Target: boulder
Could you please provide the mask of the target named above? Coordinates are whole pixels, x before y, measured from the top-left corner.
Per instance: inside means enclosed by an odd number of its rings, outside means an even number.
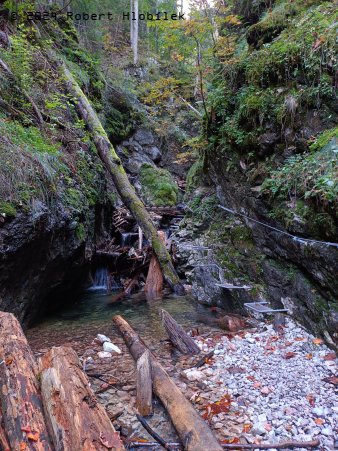
[[[140,144],[143,145],[152,145],[154,142],[154,137],[151,131],[146,129],[140,128],[142,129],[137,130],[133,138],[136,141]]]

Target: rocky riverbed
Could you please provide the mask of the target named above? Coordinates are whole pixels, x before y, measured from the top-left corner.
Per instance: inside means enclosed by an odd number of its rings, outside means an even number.
[[[320,439],[319,450],[332,450],[337,448],[338,428],[337,362],[335,353],[319,339],[312,336],[292,320],[288,319],[285,327],[277,333],[269,322],[257,321],[254,328],[233,334],[209,326],[199,325],[192,333],[203,354],[214,350],[214,355],[199,370],[194,367],[201,356],[188,357],[180,355],[163,336],[162,340],[153,340],[151,334],[142,336],[183,392],[214,430],[220,441],[227,443],[279,443],[287,440],[302,441]],[[135,417],[135,365],[121,337],[110,327],[100,331],[110,336],[112,342],[121,349],[121,353],[103,351],[102,343],[96,338],[95,330],[83,330],[73,343],[70,336],[54,336],[52,345],[69,344],[75,347],[88,374],[99,375],[100,379],[90,377],[91,384],[101,403],[105,406],[115,425],[127,441],[154,441],[145,431]],[[155,401],[154,415],[147,421],[162,437],[171,442],[177,442],[175,431],[159,402]],[[37,354],[44,351],[35,339],[30,341]],[[42,332],[39,337],[49,340]]]

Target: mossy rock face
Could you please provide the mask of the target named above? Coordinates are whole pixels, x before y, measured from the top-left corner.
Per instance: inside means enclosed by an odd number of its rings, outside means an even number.
[[[17,213],[16,209],[13,205],[8,202],[1,202],[0,200],[0,215],[8,217],[15,217]]]
[[[143,195],[147,203],[159,206],[173,206],[177,204],[178,200],[178,189],[177,185],[167,170],[157,168],[149,164],[142,164],[140,172],[140,176],[142,187]]]

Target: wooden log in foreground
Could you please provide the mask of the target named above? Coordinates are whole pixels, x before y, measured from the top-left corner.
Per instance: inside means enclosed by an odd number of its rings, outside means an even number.
[[[2,416],[1,405],[0,407],[0,451],[9,451],[10,449],[10,448],[5,430],[3,420],[3,414]]]
[[[152,414],[152,379],[151,372],[150,353],[147,349],[137,361],[137,370],[136,393],[137,393],[136,400],[137,409],[141,416],[148,416]]]
[[[177,323],[171,315],[165,310],[162,308],[160,312],[161,316],[162,322],[168,334],[170,339],[173,344],[178,350],[184,354],[196,354],[200,353],[200,349],[194,341],[184,330],[181,325]]]
[[[0,405],[3,417],[3,423],[10,449],[15,450],[32,450],[45,451],[53,449],[49,439],[47,429],[43,415],[42,399],[39,393],[38,370],[34,356],[18,321],[12,314],[0,312]]]
[[[123,451],[124,447],[105,410],[98,402],[90,386],[87,378],[81,369],[79,360],[74,350],[69,347],[53,347],[39,360],[41,375],[41,389],[47,424],[56,450],[69,451],[92,451],[96,450],[105,451],[109,449]]]
[[[154,392],[160,399],[168,412],[185,449],[189,451],[220,451],[222,448],[208,425],[200,416],[178,388],[152,353],[150,358],[152,369],[153,388]],[[134,359],[137,361],[148,348],[146,346],[138,335],[122,317],[118,315],[113,317],[113,323],[117,326],[127,345]]]

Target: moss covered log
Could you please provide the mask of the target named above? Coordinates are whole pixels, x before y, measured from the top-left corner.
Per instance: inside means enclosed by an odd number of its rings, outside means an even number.
[[[92,134],[92,137],[100,157],[110,174],[123,202],[131,212],[137,222],[143,231],[146,237],[152,244],[153,249],[160,263],[165,279],[173,290],[178,293],[183,293],[184,289],[173,266],[170,255],[166,249],[165,245],[158,236],[157,231],[144,205],[131,184],[119,158],[104,129],[96,113],[92,107],[89,101],[65,64],[59,63],[59,70],[66,83],[69,94],[72,96],[80,114]]]

